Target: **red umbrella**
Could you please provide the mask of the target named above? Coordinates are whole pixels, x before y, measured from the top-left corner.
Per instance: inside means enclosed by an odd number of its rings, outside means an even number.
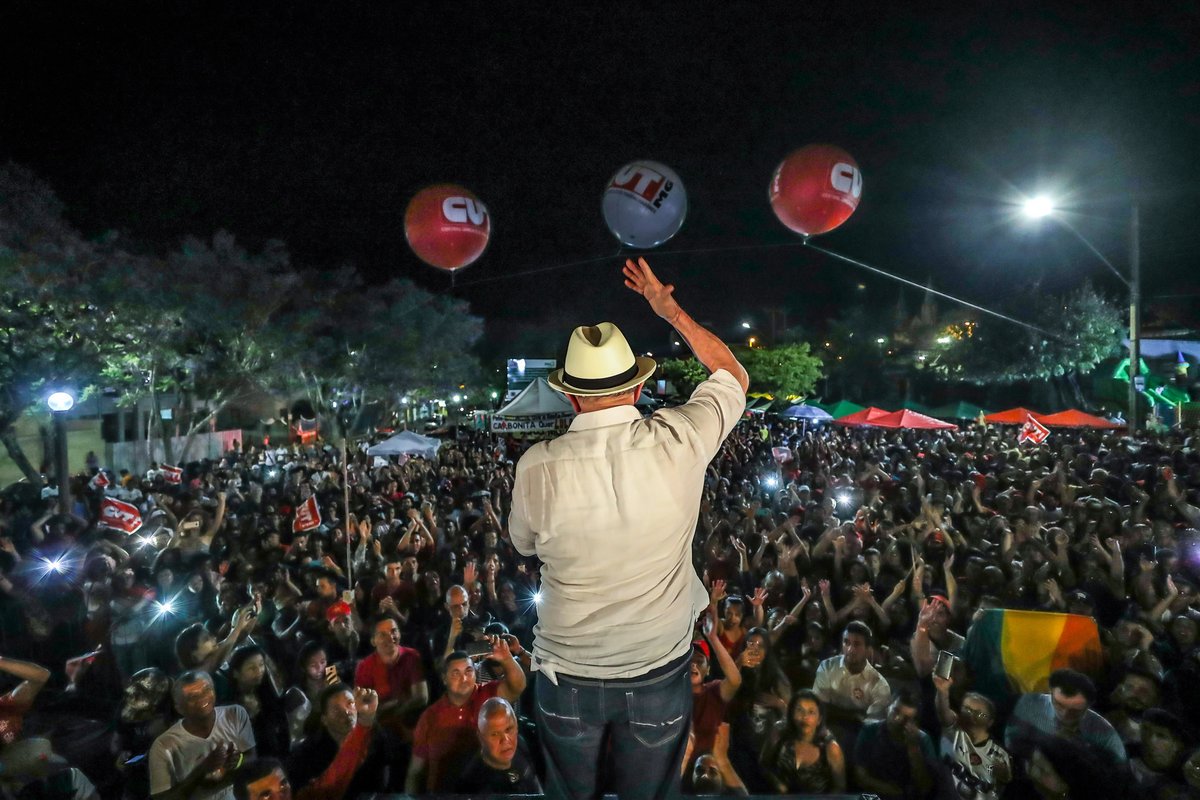
[[[1040,417],[1039,421],[1046,426],[1057,427],[1082,428],[1115,429],[1123,426],[1101,418],[1073,409],[1069,409],[1057,413]]]
[[[1042,416],[1036,412],[1031,411],[1022,407],[1018,407],[998,412],[984,417],[985,422],[996,424],[1013,424],[1020,425],[1026,422],[1028,416],[1032,416],[1035,420],[1040,420]]]
[[[844,416],[834,420],[834,424],[850,426],[868,426],[876,424],[875,420],[879,418],[887,416],[891,412],[875,407],[869,407],[857,412]]]
[[[956,430],[957,426],[908,409],[902,409],[875,420],[871,423],[881,427],[892,428],[900,428],[930,430]]]

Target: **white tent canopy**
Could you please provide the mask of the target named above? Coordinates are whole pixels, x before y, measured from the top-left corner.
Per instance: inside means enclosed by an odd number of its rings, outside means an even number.
[[[509,434],[551,432],[564,429],[574,415],[574,410],[567,398],[551,388],[544,378],[538,377],[510,402],[492,416],[491,431]]]
[[[441,444],[439,440],[409,431],[403,431],[370,447],[367,451],[369,455],[383,456],[402,455],[412,455],[430,458],[435,457]]]

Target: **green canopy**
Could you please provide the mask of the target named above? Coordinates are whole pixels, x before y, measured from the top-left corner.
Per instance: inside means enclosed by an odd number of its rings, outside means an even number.
[[[935,408],[928,412],[928,415],[940,419],[976,419],[981,414],[987,414],[990,413],[973,404],[962,401],[945,405]]]
[[[929,416],[932,416],[930,407],[924,404],[914,400],[906,400],[898,406],[897,410],[905,409]]]
[[[824,403],[810,403],[828,412],[832,418],[837,419],[862,411],[865,407],[846,400],[841,400],[836,402]]]
[[[761,397],[757,398],[749,398],[746,405],[746,410],[764,410],[770,406],[774,401],[768,397]]]

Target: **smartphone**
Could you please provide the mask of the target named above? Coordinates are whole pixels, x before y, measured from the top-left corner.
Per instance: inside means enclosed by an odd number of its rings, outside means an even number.
[[[339,683],[339,675],[336,666],[326,666],[325,673],[325,680],[328,685],[333,685]]]
[[[944,650],[939,650],[938,657],[934,669],[934,673],[937,677],[945,679],[950,677],[954,668],[954,663],[957,659],[954,655],[949,652]]]
[[[135,766],[145,761],[148,755],[144,754],[140,754],[132,757],[124,762],[124,766]]]
[[[467,655],[473,658],[477,658],[489,655],[492,651],[492,647],[490,643],[485,640],[468,642],[462,649]]]

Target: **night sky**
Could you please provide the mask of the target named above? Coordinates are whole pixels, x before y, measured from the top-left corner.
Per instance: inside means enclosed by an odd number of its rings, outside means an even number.
[[[688,220],[664,252],[796,243],[773,216],[766,198],[770,173],[787,152],[814,141],[837,144],[855,156],[865,176],[861,204],[845,226],[819,239],[821,245],[985,304],[1004,292],[1061,291],[1088,277],[1116,299],[1124,289],[1078,241],[1053,223],[1018,223],[1011,204],[1021,191],[1050,190],[1066,195],[1075,227],[1124,269],[1130,196],[1141,204],[1144,289],[1150,306],[1195,308],[1194,298],[1156,298],[1200,292],[1200,191],[1200,15],[1195,4],[962,3],[945,5],[890,3],[362,3],[170,1],[66,3],[8,0],[0,11],[0,157],[27,165],[50,182],[66,203],[68,218],[89,235],[111,229],[164,253],[186,236],[228,229],[250,248],[279,237],[302,266],[354,264],[373,282],[396,274],[466,299],[498,335],[510,336],[521,321],[546,320],[561,328],[610,318],[633,331],[638,349],[653,349],[667,334],[620,284],[618,247],[600,216],[600,192],[619,165],[639,157],[663,161],[681,174],[691,200]],[[686,307],[730,337],[741,318],[764,322],[763,307],[788,307],[789,321],[815,333],[847,301],[891,309],[898,287],[794,246],[673,255],[648,253]],[[493,214],[493,239],[484,257],[451,281],[413,256],[404,241],[403,208],[419,187],[446,180],[475,190]],[[515,274],[608,256],[612,260],[521,276]]]

